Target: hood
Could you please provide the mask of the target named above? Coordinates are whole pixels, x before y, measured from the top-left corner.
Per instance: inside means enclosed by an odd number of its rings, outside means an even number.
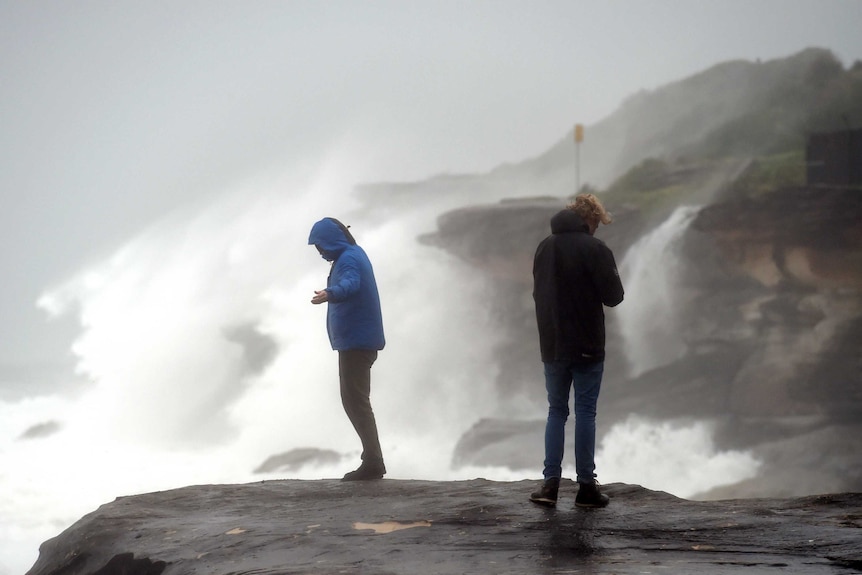
[[[573,211],[568,209],[563,209],[551,218],[551,230],[553,234],[573,232],[580,232],[589,233],[589,227],[579,215]]]
[[[349,231],[341,222],[334,218],[327,217],[315,223],[312,228],[309,237],[308,244],[319,246],[323,258],[329,261],[334,261],[346,249],[350,246],[356,243]]]

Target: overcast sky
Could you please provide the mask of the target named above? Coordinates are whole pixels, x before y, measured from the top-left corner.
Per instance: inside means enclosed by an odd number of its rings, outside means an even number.
[[[34,303],[41,293],[178,206],[207,199],[259,174],[314,166],[333,149],[354,150],[360,159],[349,177],[362,181],[422,179],[443,172],[484,172],[504,162],[523,160],[546,150],[577,123],[593,124],[614,111],[624,98],[642,89],[650,90],[727,60],[785,57],[812,45],[831,49],[847,66],[862,56],[862,0],[584,1],[233,1],[0,1],[0,212],[2,284],[0,288],[0,363],[46,359],[56,352],[59,328],[48,326]]]

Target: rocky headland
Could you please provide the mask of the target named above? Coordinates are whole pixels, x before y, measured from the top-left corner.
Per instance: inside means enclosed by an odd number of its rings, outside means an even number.
[[[694,573],[758,572],[821,573],[860,572],[862,564],[862,187],[827,188],[806,182],[804,151],[808,134],[862,124],[862,62],[847,69],[827,50],[811,49],[778,61],[725,63],[665,87],[633,96],[612,116],[588,128],[583,153],[585,191],[600,193],[616,220],[598,233],[622,262],[630,253],[637,264],[645,261],[644,243],[657,230],[673,231],[646,266],[664,282],[651,284],[622,269],[628,299],[607,314],[608,353],[599,414],[599,437],[633,415],[673,425],[708,421],[718,449],[745,450],[760,463],[756,476],[683,499],[631,485],[608,484],[609,508],[589,511],[573,508],[574,485],[564,480],[564,498],[555,511],[534,507],[526,499],[534,483],[399,481],[353,484],[330,480],[199,486],[121,498],[98,509],[43,545],[30,575],[218,573]],[[502,417],[476,421],[453,450],[452,468],[483,465],[535,470],[535,448],[542,443],[544,396],[535,392],[540,372],[532,297],[531,264],[536,245],[549,231],[549,219],[575,191],[572,139],[568,136],[540,156],[479,175],[445,175],[423,182],[361,186],[359,212],[371,223],[410,213],[438,218],[436,227],[418,240],[462,261],[488,285],[482,302],[496,321],[496,388],[499,398],[534,403],[535,420]],[[341,454],[311,446],[271,456],[256,471],[271,477],[341,458]],[[619,310],[644,293],[664,295],[671,305],[647,307],[646,322],[633,337]],[[258,369],[272,357],[266,344],[248,367]],[[248,329],[226,333],[234,341],[250,343]]]
[[[677,357],[633,376],[616,310],[608,310],[608,354],[599,425],[603,431],[634,413],[661,421],[709,420],[715,424],[719,449],[747,449],[764,464],[757,478],[697,497],[786,497],[826,491],[862,491],[862,296],[862,193],[856,190],[835,190],[799,187],[752,199],[729,196],[702,207],[666,258],[679,257],[679,277],[674,305],[682,351]],[[534,247],[548,232],[548,219],[564,202],[544,199],[466,208],[441,216],[438,233],[423,239],[458,255],[487,276],[494,292],[491,301],[505,337],[496,354],[502,367],[497,383],[501,393],[529,397],[528,389],[535,384],[535,330],[531,293],[531,265]],[[454,456],[454,464],[478,463],[530,468],[523,455],[541,440],[542,422],[512,422],[481,420],[464,438]],[[616,222],[598,232],[621,259],[648,225],[639,213],[620,210]]]
[[[700,494],[696,498],[789,497],[825,492],[862,491],[862,190],[861,186],[830,187],[806,181],[806,136],[819,130],[839,129],[833,118],[862,120],[862,63],[845,70],[829,52],[812,48],[788,59],[762,63],[731,62],[627,101],[614,115],[588,130],[598,157],[586,163],[619,176],[582,189],[599,194],[616,219],[597,233],[629,269],[621,269],[627,300],[607,313],[607,357],[599,417],[600,435],[633,414],[673,425],[702,420],[713,426],[717,449],[745,449],[762,463],[758,477]],[[549,218],[571,198],[571,142],[563,141],[538,158],[504,168],[476,181],[519,197],[467,206],[440,215],[436,230],[420,239],[459,258],[487,279],[488,300],[499,326],[497,387],[501,396],[536,401],[536,413],[542,413],[543,395],[534,393],[537,375],[531,268],[535,247],[549,231]],[[481,420],[463,437],[452,459],[455,466],[475,463],[531,469],[523,455],[542,440],[542,421]],[[637,331],[624,322],[625,307],[648,295]],[[750,79],[738,92],[720,89],[729,79]],[[655,245],[673,227],[671,240]],[[413,189],[414,197],[422,196],[422,186]]]

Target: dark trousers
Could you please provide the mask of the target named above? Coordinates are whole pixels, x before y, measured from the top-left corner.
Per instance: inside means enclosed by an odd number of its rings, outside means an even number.
[[[375,418],[370,401],[371,368],[378,355],[377,350],[345,350],[339,352],[339,375],[341,396],[344,409],[348,417],[361,440],[363,452],[361,457],[363,461],[370,460],[383,460]]]

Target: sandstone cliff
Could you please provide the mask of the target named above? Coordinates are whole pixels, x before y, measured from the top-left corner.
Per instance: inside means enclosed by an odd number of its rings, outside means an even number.
[[[805,187],[783,190],[755,199],[735,198],[720,200],[700,210],[678,243],[679,270],[676,307],[683,352],[678,358],[633,376],[627,370],[626,345],[615,310],[608,311],[608,355],[600,422],[603,431],[633,413],[671,422],[695,418],[716,422],[720,447],[750,449],[764,464],[759,477],[703,496],[792,496],[824,491],[862,490],[862,289],[862,194],[855,190],[828,190]],[[440,217],[439,232],[424,239],[452,251],[486,274],[495,296],[491,299],[507,337],[498,350],[500,393],[529,396],[535,381],[535,329],[531,296],[531,261],[535,244],[548,233],[548,220],[563,201],[524,201],[458,210]],[[478,462],[528,468],[530,463],[520,460],[526,444],[540,438],[541,422],[508,424],[485,421],[466,436],[456,456],[456,463]],[[622,211],[615,223],[599,232],[620,258],[633,244],[630,228],[644,229],[643,215]]]
[[[633,413],[666,422],[711,421],[720,448],[748,449],[763,463],[758,478],[699,496],[793,496],[825,491],[862,490],[862,253],[862,190],[806,186],[803,152],[807,133],[830,127],[830,118],[862,123],[862,64],[844,71],[828,51],[813,49],[786,59],[763,63],[729,62],[655,91],[637,95],[591,131],[595,168],[617,178],[604,189],[589,188],[602,195],[617,220],[597,233],[622,261],[631,254],[630,269],[622,270],[628,301],[607,313],[608,356],[599,425],[604,432]],[[572,143],[565,140],[540,157],[459,183],[460,194],[477,189],[475,205],[452,210],[438,217],[437,230],[420,238],[468,262],[487,278],[490,305],[500,325],[498,392],[503,396],[535,401],[538,414],[544,398],[535,392],[536,334],[531,295],[531,261],[536,244],[549,232],[548,220],[574,191],[562,175],[571,169]],[[480,421],[463,439],[454,456],[455,466],[472,462],[530,468],[522,456],[541,439],[541,421]],[[644,261],[641,243],[675,220],[679,235],[649,262]],[[649,291],[672,303],[646,309],[634,337],[625,307]],[[489,186],[505,196],[507,190],[519,200],[489,201]],[[645,271],[664,281],[647,285],[634,280]],[[430,189],[418,184],[409,190],[415,199]],[[437,181],[435,192],[448,186]]]

